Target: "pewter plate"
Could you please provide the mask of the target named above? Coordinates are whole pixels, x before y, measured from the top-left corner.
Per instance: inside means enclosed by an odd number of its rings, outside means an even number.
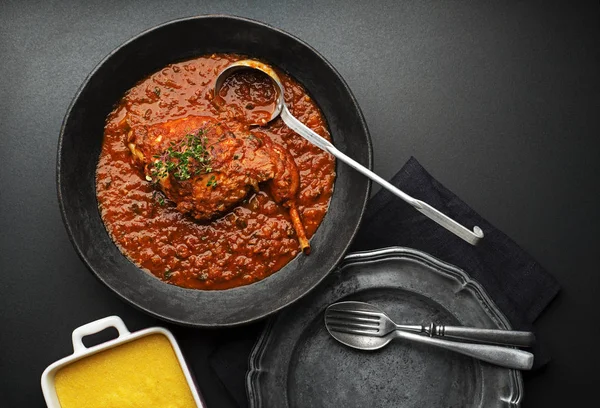
[[[360,351],[344,346],[329,335],[324,327],[324,310],[330,304],[344,299],[370,302],[384,309],[396,322],[417,323],[434,321],[443,324],[473,326],[483,328],[510,329],[509,323],[481,286],[461,270],[417,250],[396,247],[350,254],[330,276],[310,294],[271,318],[253,349],[246,381],[250,407],[266,407],[383,407],[519,407],[523,392],[522,378],[519,371],[502,368],[448,351],[398,340],[378,351]]]

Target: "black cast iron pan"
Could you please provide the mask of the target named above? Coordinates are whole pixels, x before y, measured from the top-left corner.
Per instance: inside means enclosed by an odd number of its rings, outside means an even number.
[[[359,227],[370,189],[369,180],[338,161],[334,192],[328,212],[311,241],[313,252],[308,256],[300,254],[282,269],[264,280],[246,286],[225,290],[207,291],[181,288],[164,283],[136,266],[123,255],[108,235],[100,216],[95,191],[95,171],[101,148],[105,119],[121,96],[138,81],[171,63],[213,52],[234,52],[261,59],[286,71],[302,83],[324,112],[335,146],[367,167],[373,166],[370,137],[362,114],[349,88],[334,68],[311,47],[287,33],[259,22],[232,16],[212,15],[180,19],[152,28],[118,47],[99,64],[81,86],[66,114],[59,139],[57,165],[57,182],[59,203],[69,236],[78,254],[93,273],[121,298],[145,312],[170,322],[197,327],[222,327],[239,325],[263,318],[285,307],[309,292],[332,271],[345,254]]]

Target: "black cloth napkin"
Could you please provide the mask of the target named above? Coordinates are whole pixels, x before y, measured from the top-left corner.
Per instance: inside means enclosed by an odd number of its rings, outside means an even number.
[[[516,330],[532,330],[532,324],[560,290],[558,282],[529,255],[512,240],[480,216],[433,177],[412,157],[392,179],[391,183],[416,198],[426,202],[468,228],[478,225],[484,232],[485,236],[475,248],[435,223],[383,188],[369,201],[363,223],[350,251],[359,251],[394,246],[402,246],[421,250],[462,269],[482,285]],[[222,345],[215,349],[210,358],[210,365],[240,407],[246,407],[245,376],[248,365],[248,357],[259,331],[255,327],[264,325],[260,322],[250,330],[251,334]],[[533,350],[535,357],[534,370],[544,366],[550,359],[539,338]]]

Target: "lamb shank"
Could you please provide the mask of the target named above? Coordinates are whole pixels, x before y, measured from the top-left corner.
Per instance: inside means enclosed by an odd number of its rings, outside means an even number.
[[[166,197],[175,203],[177,210],[200,221],[210,221],[228,212],[253,191],[258,191],[261,183],[266,186],[274,200],[288,209],[302,252],[309,253],[310,247],[296,204],[296,197],[299,187],[299,173],[293,158],[284,147],[272,141],[266,136],[262,137],[256,134],[241,136],[235,134],[224,125],[209,117],[191,116],[149,126],[135,126],[128,132],[127,143],[135,161],[143,170],[147,180],[157,184]]]

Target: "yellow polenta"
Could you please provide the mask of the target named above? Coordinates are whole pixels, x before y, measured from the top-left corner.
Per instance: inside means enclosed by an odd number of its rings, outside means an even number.
[[[55,387],[62,408],[150,408],[154,407],[167,408],[195,408],[196,405],[176,355],[167,337],[161,334],[152,334],[79,360],[59,370],[55,377]]]

